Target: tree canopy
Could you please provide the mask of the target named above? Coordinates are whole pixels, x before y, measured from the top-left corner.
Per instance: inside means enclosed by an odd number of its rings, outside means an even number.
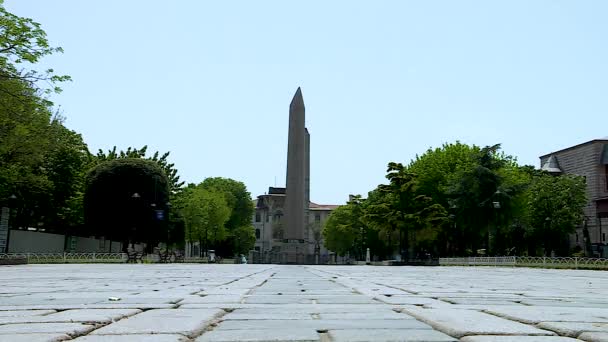
[[[169,187],[168,180],[162,169],[154,161],[132,158],[126,158],[101,162],[86,175],[86,189],[84,198],[85,220],[88,226],[99,236],[106,236],[124,241],[146,242],[151,243],[166,240],[166,224],[164,224],[164,213],[167,209],[169,194]]]

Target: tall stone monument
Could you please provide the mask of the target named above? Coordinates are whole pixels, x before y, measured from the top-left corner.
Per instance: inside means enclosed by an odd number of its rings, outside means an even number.
[[[301,89],[298,88],[291,102],[289,112],[289,123],[288,142],[286,188],[286,195],[284,211],[285,217],[285,223],[284,238],[288,240],[285,246],[285,251],[291,254],[296,253],[306,253],[304,242],[307,237],[306,230],[308,222],[308,216],[310,179],[309,175],[310,165],[310,136],[305,126],[305,109]]]

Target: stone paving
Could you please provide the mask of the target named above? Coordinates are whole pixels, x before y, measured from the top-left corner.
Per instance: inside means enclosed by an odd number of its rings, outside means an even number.
[[[182,341],[200,342],[211,341],[395,341],[530,342],[608,341],[608,272],[514,268],[323,266],[246,265],[97,265],[29,265],[0,267],[0,341],[48,341],[109,342],[144,341],[159,342]]]

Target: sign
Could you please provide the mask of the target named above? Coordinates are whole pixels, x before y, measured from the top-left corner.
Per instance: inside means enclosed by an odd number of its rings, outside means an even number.
[[[7,244],[8,236],[8,232],[9,226],[8,228],[9,214],[9,208],[6,207],[2,207],[0,213],[0,253],[6,253],[8,248]]]
[[[73,253],[76,251],[77,237],[73,236],[70,236],[70,252]]]
[[[164,210],[156,210],[156,216],[157,220],[161,221],[164,220],[165,215],[164,214]]]

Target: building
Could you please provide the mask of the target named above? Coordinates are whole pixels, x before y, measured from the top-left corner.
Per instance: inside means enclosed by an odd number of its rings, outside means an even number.
[[[608,257],[608,251],[606,247],[608,228],[608,138],[593,140],[557,151],[544,155],[540,157],[541,169],[554,174],[573,174],[585,177],[587,186],[587,197],[589,202],[585,208],[585,220],[571,237],[571,245],[584,247],[583,229],[586,224],[588,230],[593,251],[596,256]]]
[[[285,246],[291,239],[287,238],[285,227],[286,222],[284,213],[286,194],[285,188],[270,187],[268,193],[259,196],[255,202],[255,213],[252,219],[256,238],[255,251],[259,253],[260,262],[279,263],[288,263]],[[338,205],[321,205],[309,201],[306,220],[307,225],[304,230],[296,252],[299,256],[296,263],[324,263],[328,261],[330,253],[324,246],[321,232],[322,228],[331,212]]]

